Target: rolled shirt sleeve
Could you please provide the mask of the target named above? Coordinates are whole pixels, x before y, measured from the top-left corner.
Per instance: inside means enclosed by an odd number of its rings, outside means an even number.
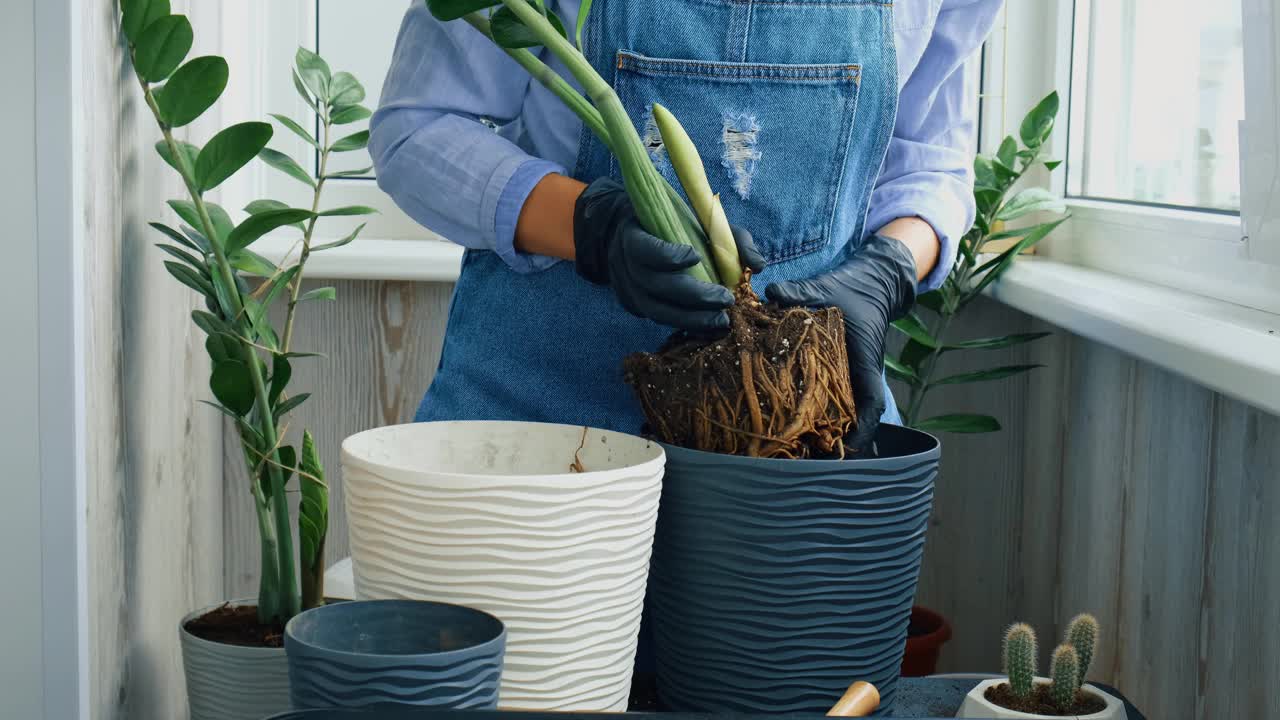
[[[441,23],[431,16],[424,3],[417,2],[407,11],[400,29],[378,109],[371,119],[369,147],[379,186],[415,221],[463,247],[495,251],[516,272],[532,272],[552,265],[557,259],[519,252],[514,246],[515,225],[528,194],[546,174],[566,171],[556,163],[530,156],[498,130],[518,119],[530,82],[527,72],[465,22]]]
[[[958,242],[974,221],[972,154],[974,147],[978,93],[965,71],[965,65],[989,34],[1001,5],[1001,0],[944,0],[931,36],[917,66],[902,87],[896,123],[880,177],[871,196],[866,228],[873,233],[896,218],[919,217],[930,224],[941,242],[938,262],[920,286],[921,293],[941,287],[955,262]]]

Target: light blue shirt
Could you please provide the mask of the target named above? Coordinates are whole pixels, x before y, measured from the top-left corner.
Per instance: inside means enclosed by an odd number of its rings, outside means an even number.
[[[516,272],[535,272],[559,261],[555,258],[522,253],[513,247],[517,217],[531,189],[548,173],[565,173],[575,165],[582,127],[578,117],[487,39],[464,22],[436,22],[421,0],[413,0],[402,24],[378,109],[371,120],[370,149],[380,187],[417,222],[464,247],[494,251]],[[954,262],[958,239],[971,227],[975,212],[972,196],[972,158],[976,122],[977,90],[963,68],[990,31],[1003,0],[896,0],[894,18],[901,92],[896,123],[883,168],[872,193],[866,226],[872,232],[900,217],[921,217],[933,227],[941,242],[939,261],[920,289],[939,288]],[[578,12],[578,0],[557,0],[546,3],[570,24]],[[564,66],[543,49],[539,56],[563,76],[570,77]]]

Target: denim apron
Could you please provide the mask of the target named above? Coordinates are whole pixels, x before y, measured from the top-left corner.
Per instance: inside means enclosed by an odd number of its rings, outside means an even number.
[[[868,202],[894,126],[898,89],[891,3],[877,0],[596,0],[584,33],[585,54],[601,76],[611,81],[662,173],[679,188],[652,121],[650,106],[660,102],[678,117],[702,152],[711,186],[720,194],[729,220],[750,230],[770,264],[753,282],[759,292],[770,282],[811,277],[836,265],[856,249],[864,236]],[[628,353],[657,350],[672,330],[626,313],[609,288],[591,285],[576,274],[572,263],[561,262],[540,273],[520,274],[510,270],[494,252],[468,250],[452,300],[442,358],[436,375],[416,415],[418,421],[468,419],[539,421],[586,425],[637,434],[643,421],[638,403],[623,380],[622,363]],[[574,176],[586,182],[607,174],[620,177],[617,161],[585,127]],[[897,421],[896,407],[887,393],[886,420]]]

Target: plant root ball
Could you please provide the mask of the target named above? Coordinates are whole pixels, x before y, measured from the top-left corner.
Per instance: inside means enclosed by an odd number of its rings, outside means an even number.
[[[842,315],[838,309],[784,308],[762,304],[745,280],[736,292],[737,302],[729,311],[731,326],[727,336],[712,339],[676,332],[657,353],[635,353],[625,360],[626,379],[638,395],[651,432],[662,442],[707,452],[769,458],[844,458],[843,439],[856,422],[850,381]]]

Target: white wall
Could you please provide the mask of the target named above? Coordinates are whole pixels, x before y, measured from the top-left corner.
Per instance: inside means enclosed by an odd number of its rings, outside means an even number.
[[[0,414],[0,488],[4,488],[0,511],[0,603],[0,716],[37,718],[42,714],[41,568],[38,547],[41,515],[39,469],[37,311],[37,263],[35,187],[34,36],[33,2],[11,3],[0,26],[0,67],[6,68],[6,110],[0,113],[0,135],[6,146],[4,171],[0,173],[0,216],[5,223],[4,262],[0,263],[0,337],[4,338],[4,351],[0,353],[0,381],[3,385],[4,410]]]

